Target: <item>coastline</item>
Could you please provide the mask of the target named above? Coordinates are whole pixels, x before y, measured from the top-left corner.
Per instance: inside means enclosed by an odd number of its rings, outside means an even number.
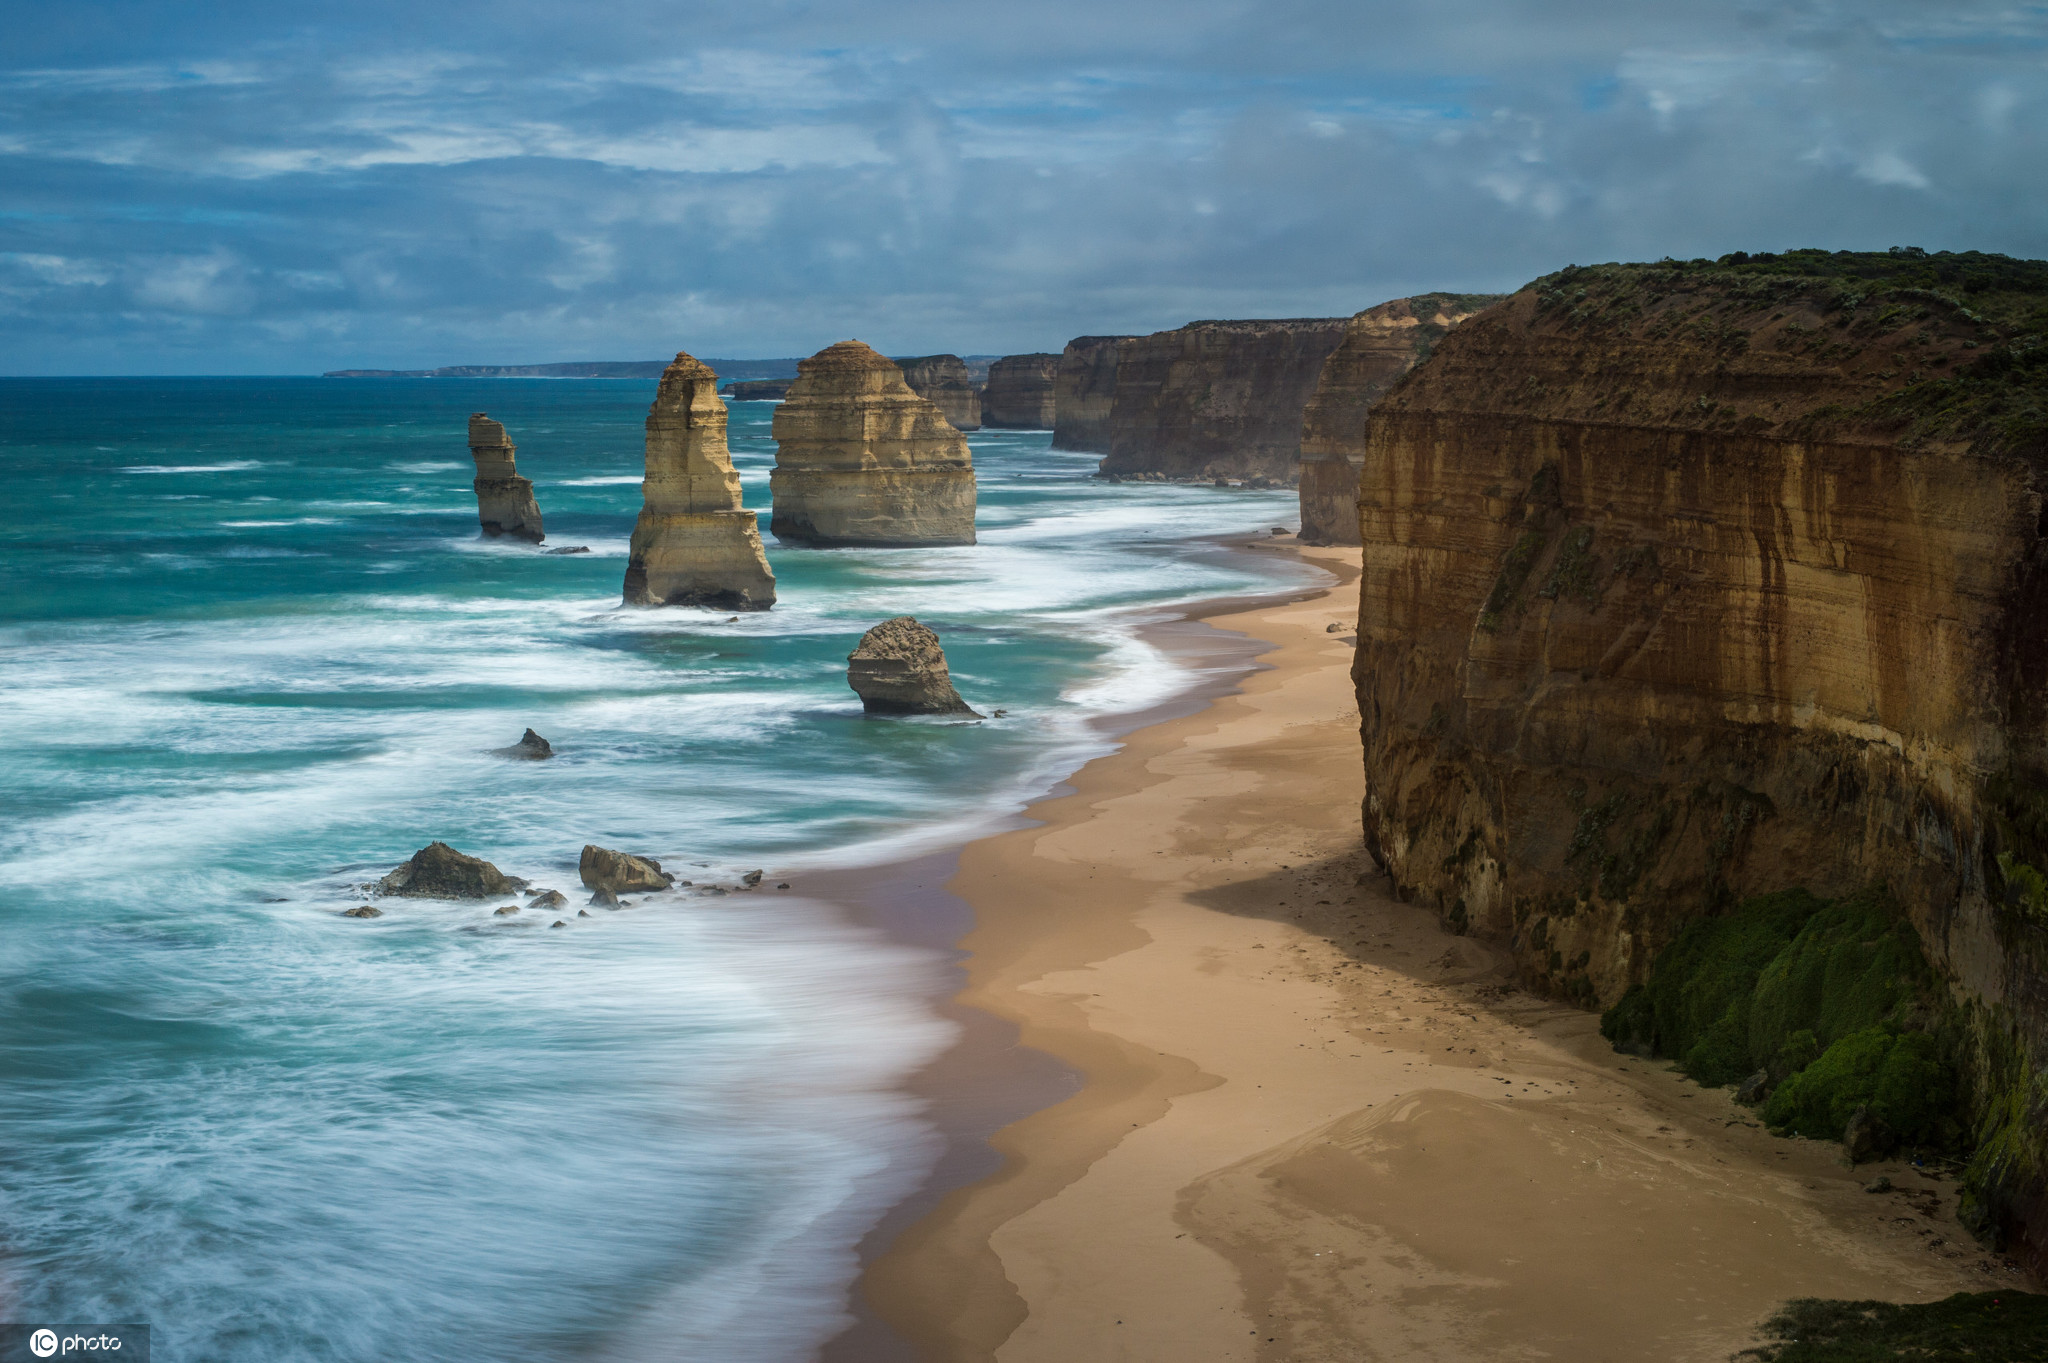
[[[1016,1116],[985,1139],[991,1170],[970,1182],[928,1185],[912,1225],[893,1215],[864,1245],[858,1325],[825,1348],[827,1363],[909,1356],[933,1360],[1416,1358],[1725,1358],[1781,1300],[1800,1295],[1926,1300],[2007,1280],[1955,1225],[1951,1184],[1892,1163],[1843,1170],[1832,1146],[1772,1138],[1728,1098],[1606,1048],[1592,1014],[1515,992],[1500,954],[1385,896],[1356,834],[1362,778],[1350,668],[1358,550],[1305,548],[1278,546],[1340,575],[1336,588],[1199,611],[1210,627],[1256,641],[1257,661],[1190,711],[1137,728],[1004,829],[966,845],[943,888],[972,911],[954,1016],[980,1013],[983,1053],[1045,1054],[1082,1082],[1062,1097],[1049,1081],[1007,1095]],[[976,1071],[963,1050],[912,1085],[937,1103]],[[1882,1172],[1903,1191],[1873,1198],[1861,1186]],[[988,1125],[1006,1101],[983,1093],[977,1110]]]

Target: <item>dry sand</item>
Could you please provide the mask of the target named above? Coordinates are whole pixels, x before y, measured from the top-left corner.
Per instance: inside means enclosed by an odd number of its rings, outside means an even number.
[[[1199,713],[1149,727],[1029,812],[1039,824],[970,844],[951,887],[975,908],[963,1003],[1017,1023],[1023,1039],[1084,1073],[1081,1091],[998,1132],[999,1173],[950,1193],[871,1265],[861,1284],[868,1304],[930,1360],[1175,1363],[1199,1360],[1719,1360],[1754,1342],[1754,1324],[1793,1295],[1924,1300],[2004,1281],[1954,1223],[1954,1184],[1894,1165],[1841,1168],[1833,1146],[1770,1137],[1725,1091],[1699,1089],[1656,1063],[1616,1055],[1598,1037],[1596,1016],[1514,991],[1498,954],[1389,897],[1359,848],[1361,763],[1350,668],[1358,551],[1299,549],[1287,540],[1269,551],[1303,553],[1344,578],[1326,597],[1211,618],[1273,645],[1263,670]],[[1882,1172],[1902,1190],[1874,1196],[1861,1189]]]

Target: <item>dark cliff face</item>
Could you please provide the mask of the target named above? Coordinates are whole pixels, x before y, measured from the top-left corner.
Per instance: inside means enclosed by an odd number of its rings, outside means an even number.
[[[1170,478],[1257,478],[1291,485],[1298,475],[1303,413],[1327,358],[1343,339],[1349,318],[1201,322],[1127,341],[1120,347],[1108,453],[1100,469],[1107,476],[1155,475]]]
[[[913,392],[933,403],[956,429],[963,431],[979,429],[982,424],[980,394],[965,363],[956,355],[944,354],[922,357],[900,358],[895,361],[902,370],[906,382]]]
[[[2040,1102],[2048,1085],[2048,770],[2048,266],[1983,257],[1799,256],[1605,268],[1552,275],[1457,328],[1370,412],[1358,495],[1364,546],[1357,682],[1366,752],[1366,837],[1405,896],[1436,906],[1451,926],[1505,943],[1535,988],[1611,1004],[1688,921],[1744,896],[1798,886],[1831,896],[1883,881],[1903,905],[1970,1027],[1983,1093],[2007,1082],[2021,1136],[2002,1202],[2007,1217],[2047,1225]]]
[[[1348,323],[1343,340],[1327,359],[1304,413],[1300,473],[1301,539],[1314,544],[1359,544],[1357,504],[1358,472],[1363,460],[1367,413],[1389,388],[1430,353],[1449,328],[1502,299],[1503,295],[1438,294],[1392,300],[1356,314]]]
[[[1082,336],[1070,341],[1062,352],[1055,380],[1055,418],[1053,447],[1062,450],[1106,453],[1110,447],[1110,424],[1121,346],[1134,338],[1126,336]]]
[[[982,418],[986,426],[1028,429],[1052,429],[1055,419],[1055,388],[1061,356],[1046,352],[999,358],[991,364],[982,397]]]

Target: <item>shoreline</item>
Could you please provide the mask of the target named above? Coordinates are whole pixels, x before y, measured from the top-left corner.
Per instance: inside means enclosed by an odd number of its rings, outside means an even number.
[[[928,1360],[1498,1358],[1726,1358],[1788,1296],[1924,1300],[2006,1281],[1954,1223],[1952,1184],[1894,1163],[1841,1169],[1831,1146],[1773,1138],[1728,1097],[1606,1048],[1593,1014],[1516,992],[1502,955],[1385,896],[1356,833],[1363,772],[1349,675],[1358,549],[1308,549],[1288,540],[1287,551],[1340,574],[1337,587],[1202,613],[1209,627],[1260,643],[1252,663],[1192,712],[1146,724],[1027,809],[1016,825],[968,843],[943,888],[972,911],[954,1008],[994,1017],[1012,1052],[1039,1051],[1082,1077],[1078,1090],[1017,1116],[986,1139],[999,1168],[924,1198],[932,1208],[890,1239],[883,1223],[863,1246],[859,1325],[825,1347],[827,1363],[909,1356]],[[1861,1188],[1882,1173],[1902,1189],[1879,1199]]]

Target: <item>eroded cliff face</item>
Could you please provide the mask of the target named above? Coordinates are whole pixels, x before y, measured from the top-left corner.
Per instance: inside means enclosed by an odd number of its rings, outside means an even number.
[[[981,400],[982,421],[985,426],[1027,429],[1052,429],[1056,417],[1055,388],[1062,356],[1047,352],[1003,357],[992,362]]]
[[[936,406],[950,424],[960,431],[978,430],[982,424],[981,394],[965,363],[956,355],[943,354],[922,357],[900,358],[897,362],[910,389]]]
[[[1207,321],[1126,341],[1120,346],[1108,455],[1100,466],[1105,477],[1157,476],[1172,479],[1252,479],[1291,485],[1298,476],[1304,410],[1328,357],[1343,339],[1349,318],[1250,321]]]
[[[2048,475],[2041,409],[1999,399],[2000,365],[2048,372],[2041,350],[1932,293],[1860,292],[1854,282],[1676,267],[1604,267],[1554,275],[1457,328],[1370,413],[1358,500],[1364,571],[1356,674],[1366,755],[1365,833],[1403,895],[1437,906],[1451,926],[1506,943],[1532,986],[1587,1002],[1614,1002],[1686,920],[1741,896],[1801,885],[1825,896],[1888,883],[1976,1029],[1979,1079],[1993,1091],[2001,1064],[2048,1075],[2048,905],[2028,906],[2028,875],[2048,851]],[[2007,1217],[2048,1224],[2037,1167],[2002,1194]],[[2039,1131],[2048,1079],[2019,1076],[2018,1129]],[[2041,1141],[2028,1135],[2013,1167],[2040,1163]]]
[[[717,376],[707,365],[681,352],[664,372],[646,421],[643,505],[631,538],[623,595],[627,604],[704,606],[724,610],[766,610],[775,600],[774,579],[763,550],[755,514],[742,508],[740,484],[726,444],[727,409],[717,393]]]
[[[1363,462],[1367,413],[1385,391],[1428,355],[1449,328],[1502,299],[1501,295],[1438,294],[1392,300],[1358,313],[1347,324],[1342,341],[1327,358],[1303,415],[1299,476],[1301,539],[1310,544],[1358,544],[1358,474]]]
[[[1053,448],[1071,451],[1105,453],[1110,449],[1111,418],[1121,346],[1134,338],[1126,336],[1085,336],[1072,339],[1062,351],[1055,378],[1055,410]]]
[[[509,439],[502,424],[479,412],[469,418],[468,438],[476,472],[473,484],[478,500],[481,531],[487,537],[508,535],[538,543],[544,539],[543,524],[530,480],[516,473],[516,448]]]
[[[973,544],[976,492],[971,457],[962,435],[932,404],[909,389],[898,366],[862,343],[851,340],[834,345],[799,363],[799,375],[773,418],[772,432],[778,443],[777,463],[771,474],[773,505],[770,532],[786,542],[824,547]]]

